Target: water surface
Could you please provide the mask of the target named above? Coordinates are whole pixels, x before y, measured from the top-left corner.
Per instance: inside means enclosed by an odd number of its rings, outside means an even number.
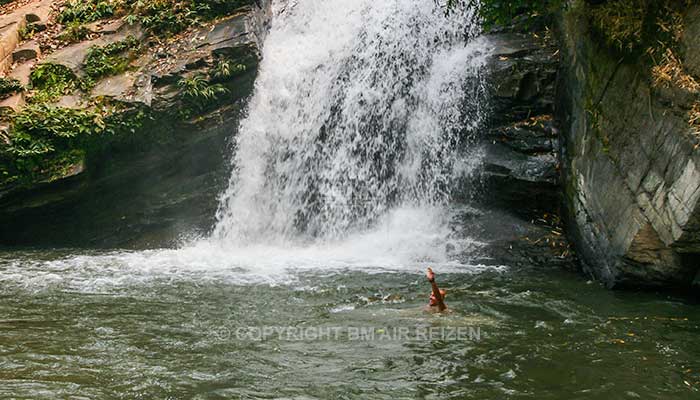
[[[473,398],[620,399],[627,398],[690,399],[697,395],[700,383],[698,307],[662,295],[608,291],[574,273],[552,268],[435,264],[440,283],[449,290],[447,301],[453,312],[444,316],[424,313],[429,287],[422,273],[425,263],[394,263],[388,268],[345,259],[333,260],[317,257],[313,266],[291,251],[292,264],[278,265],[280,257],[259,256],[262,272],[254,266],[223,265],[215,272],[172,261],[177,251],[164,250],[167,255],[111,252],[78,255],[55,251],[3,253],[0,268],[0,398],[26,399],[85,398],[95,399],[338,398],[358,399],[409,398]],[[478,328],[479,337],[457,339],[445,337],[359,340],[348,333],[361,326],[381,333],[396,328]],[[323,338],[271,336],[263,340],[239,328],[279,327],[340,329],[341,335]]]

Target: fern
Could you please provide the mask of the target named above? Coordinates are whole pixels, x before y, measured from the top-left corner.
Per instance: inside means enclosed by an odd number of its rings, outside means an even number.
[[[184,101],[195,108],[201,111],[218,100],[220,95],[230,92],[227,88],[220,84],[211,84],[203,74],[197,74],[190,78],[183,78],[178,81],[178,86],[181,90],[181,95]]]

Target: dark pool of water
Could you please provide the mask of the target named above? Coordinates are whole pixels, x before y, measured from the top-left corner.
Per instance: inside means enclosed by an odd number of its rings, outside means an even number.
[[[553,268],[530,268],[460,272],[458,267],[438,278],[449,291],[447,301],[453,312],[442,316],[422,312],[430,288],[423,277],[415,272],[311,271],[297,273],[294,280],[281,283],[241,283],[165,275],[145,282],[112,283],[109,290],[74,290],[64,285],[45,285],[38,290],[30,275],[21,277],[6,262],[14,255],[6,254],[0,270],[0,398],[33,399],[219,399],[230,398],[369,399],[492,399],[515,398],[558,399],[700,399],[700,309],[683,301],[658,294],[608,291],[576,274]],[[286,329],[285,333],[259,336],[264,328]],[[395,334],[399,328],[411,332],[408,336]]]

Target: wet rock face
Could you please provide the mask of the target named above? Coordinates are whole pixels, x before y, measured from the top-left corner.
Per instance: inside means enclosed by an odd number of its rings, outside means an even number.
[[[558,215],[561,203],[561,190],[559,170],[559,136],[553,116],[559,60],[556,43],[541,32],[533,32],[517,23],[487,36],[493,48],[488,67],[487,84],[490,89],[490,118],[479,140],[484,153],[483,166],[481,171],[482,190],[474,196],[479,206],[472,214],[467,213],[462,224],[465,233],[479,238],[485,246],[471,255],[478,263],[507,265],[517,268],[556,266],[572,270],[578,269],[575,256],[571,251]]]
[[[552,210],[558,207],[559,176],[557,155],[559,143],[552,115],[558,59],[553,41],[531,34],[507,32],[488,35],[495,49],[490,64],[492,110],[487,132],[482,140],[485,151],[484,177],[490,202],[494,202],[522,214],[527,214],[535,210]]]
[[[628,286],[689,287],[700,268],[697,256],[700,252],[700,154],[696,149],[689,127],[687,113],[690,106],[687,94],[679,90],[662,90],[649,85],[648,75],[638,63],[627,63],[614,56],[593,39],[581,20],[566,17],[562,24],[563,59],[558,104],[565,150],[562,163],[570,230],[585,269],[611,287]],[[700,31],[700,19],[688,18],[686,33]],[[687,54],[697,54],[697,40],[686,41]],[[692,56],[685,59],[688,70],[698,67]],[[693,8],[687,15],[693,15],[699,11]]]

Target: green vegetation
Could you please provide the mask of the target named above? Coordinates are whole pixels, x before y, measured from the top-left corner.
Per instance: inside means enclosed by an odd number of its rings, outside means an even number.
[[[30,76],[31,86],[33,90],[29,101],[34,104],[38,104],[56,101],[63,95],[68,93],[77,87],[79,82],[77,78],[69,68],[58,64],[47,63],[38,65],[33,71]]]
[[[510,24],[517,17],[523,16],[529,23],[534,17],[549,16],[564,3],[562,0],[542,0],[538,1],[518,0],[446,0],[445,5],[446,12],[449,13],[456,8],[462,8],[476,10],[476,14],[482,21],[485,28],[488,29],[498,25],[502,26]]]
[[[39,104],[55,102],[62,96],[71,92],[76,89],[87,90],[100,78],[117,74],[127,70],[134,54],[125,55],[125,53],[138,49],[140,43],[133,36],[122,41],[103,46],[97,46],[90,49],[84,62],[85,78],[79,78],[68,68],[62,65],[49,63],[39,65],[32,71],[30,78],[33,91],[29,100],[34,104]]]
[[[156,0],[150,1],[138,0],[136,1],[126,1],[130,16],[128,20],[132,22],[139,21],[150,32],[154,34],[177,34],[186,28],[203,20],[207,20],[229,14],[244,5],[251,4],[251,0]]]
[[[84,70],[87,76],[94,81],[107,76],[117,75],[127,70],[136,50],[140,47],[140,42],[135,38],[131,36],[124,40],[103,46],[93,46],[88,52],[84,64]]]
[[[87,136],[99,134],[104,130],[105,124],[102,116],[92,111],[68,109],[43,105],[30,105],[13,116],[13,124],[10,143],[0,148],[0,174],[0,183],[4,184],[13,183],[19,184],[42,180],[49,180],[56,177],[57,171],[66,168],[75,161],[76,156],[81,153]]]
[[[67,24],[64,30],[58,37],[59,40],[70,43],[76,43],[86,39],[90,35],[90,30],[84,25],[78,21],[74,21]]]
[[[220,58],[216,63],[211,73],[212,81],[223,82],[232,78],[246,71],[247,69],[246,65],[236,62],[233,60],[224,58]]]
[[[24,184],[42,180],[51,180],[59,177],[78,160],[82,160],[96,145],[98,138],[107,135],[114,137],[134,132],[142,123],[145,116],[141,111],[134,112],[121,106],[114,106],[107,104],[96,104],[91,109],[73,109],[33,103],[12,116],[13,124],[8,143],[0,144],[0,184],[16,183]]]
[[[229,92],[227,88],[220,84],[213,84],[209,82],[203,74],[197,74],[190,78],[182,78],[178,83],[178,87],[180,87],[183,100],[190,108],[196,111],[203,111],[209,106],[215,103],[219,98],[219,96]]]
[[[170,1],[157,0],[155,1],[136,1],[127,20],[130,22],[138,21],[150,32],[156,34],[172,34],[180,32],[193,23],[193,21],[196,17],[196,13],[190,7],[190,2]]]
[[[15,93],[23,91],[24,89],[23,85],[17,80],[12,78],[0,77],[0,100],[4,99]]]
[[[252,2],[248,0],[111,0],[70,0],[57,19],[61,24],[77,23],[86,23],[125,14],[128,23],[140,23],[151,33],[157,35],[170,35],[178,33],[193,25],[206,20],[229,14],[240,7]]]
[[[46,154],[71,148],[71,141],[82,139],[86,135],[100,134],[105,128],[105,123],[102,115],[93,111],[61,108],[42,104],[28,106],[13,116],[13,132],[11,144],[6,148],[7,152],[21,159]]]
[[[114,16],[122,1],[114,0],[110,1],[102,0],[70,0],[65,5],[65,9],[57,16],[57,21],[62,24],[78,23],[79,24],[91,22]]]
[[[208,20],[224,15],[228,15],[240,7],[251,3],[250,0],[115,0],[70,0],[59,15],[58,20],[61,24],[77,23],[81,24],[119,15],[126,15],[126,20],[131,23],[139,22],[151,33],[158,35],[169,35],[178,33],[191,26],[201,21]]]
[[[148,32],[157,35],[170,35],[178,33],[189,27],[204,21],[233,13],[236,9],[252,3],[253,0],[107,0],[70,0],[64,6],[57,18],[58,22],[68,26],[72,26],[71,31],[66,33],[66,41],[73,41],[67,39],[79,37],[85,32],[79,28],[82,24],[117,16],[125,16],[125,20],[130,23],[141,23]],[[28,36],[34,32],[28,32]]]
[[[36,28],[37,27],[33,24],[28,24],[21,27],[20,28],[18,32],[21,41],[31,40],[34,36],[37,31]]]

